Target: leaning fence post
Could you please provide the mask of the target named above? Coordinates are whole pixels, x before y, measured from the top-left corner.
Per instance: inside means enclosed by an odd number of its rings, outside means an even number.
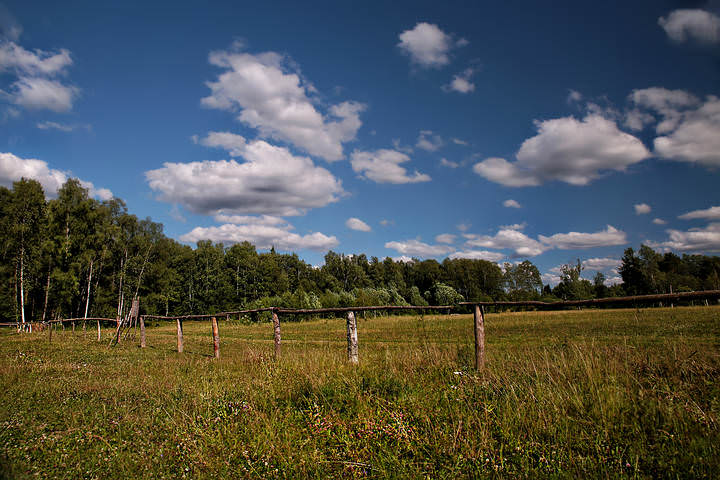
[[[358,344],[357,325],[354,313],[350,310],[347,315],[347,341],[348,361],[353,364],[358,364]]]
[[[485,358],[484,312],[483,306],[475,304],[474,309],[474,323],[475,345],[475,367],[478,371],[484,368]]]
[[[101,332],[100,321],[98,318],[97,323],[97,341],[100,342],[101,340]]]
[[[275,358],[278,359],[281,353],[281,336],[280,323],[278,315],[276,310],[272,310],[272,319],[274,330],[274,340]]]
[[[183,333],[182,320],[179,318],[177,318],[177,349],[178,353],[182,353],[183,351]]]
[[[220,342],[218,324],[216,317],[212,317],[212,331],[213,339],[214,357],[219,359],[220,355],[219,344]]]
[[[140,322],[140,332],[141,348],[145,348],[146,346],[145,327],[144,316],[140,316],[139,320]]]

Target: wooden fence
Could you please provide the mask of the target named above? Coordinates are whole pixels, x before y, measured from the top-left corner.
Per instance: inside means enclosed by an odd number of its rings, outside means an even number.
[[[310,309],[294,309],[275,307],[269,307],[211,314],[174,316],[140,315],[136,317],[140,330],[140,348],[146,348],[145,319],[172,320],[176,321],[177,341],[177,352],[182,353],[184,348],[183,329],[183,321],[193,319],[211,319],[214,358],[220,358],[220,338],[218,318],[229,320],[231,316],[254,315],[263,312],[271,312],[275,357],[279,358],[281,354],[281,328],[280,315],[307,315],[337,313],[346,314],[347,347],[348,361],[354,364],[359,363],[358,334],[355,312],[378,311],[452,311],[460,307],[471,307],[473,312],[474,328],[475,368],[479,370],[484,369],[485,359],[485,307],[519,307],[552,308],[630,304],[634,306],[663,301],[670,302],[699,300],[720,299],[720,290],[704,291],[649,295],[551,302],[533,301],[491,301],[461,302],[456,306],[451,305],[435,306],[368,306]],[[125,319],[97,318],[80,318],[62,319],[45,322],[49,327],[49,335],[52,339],[52,325],[72,322],[74,331],[76,321],[93,321],[97,323],[98,342],[101,340],[100,322],[108,322],[116,325],[115,342],[120,341],[120,332],[123,325],[129,325],[130,317]],[[7,325],[18,326],[15,322]]]

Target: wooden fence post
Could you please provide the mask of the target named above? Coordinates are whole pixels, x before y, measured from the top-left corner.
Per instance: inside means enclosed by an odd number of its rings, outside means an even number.
[[[474,305],[474,324],[475,346],[475,367],[478,371],[484,368],[485,358],[485,346],[484,323],[484,308],[480,305]]]
[[[183,351],[183,333],[182,320],[179,318],[177,318],[177,349],[178,353],[182,353]]]
[[[219,331],[217,319],[216,317],[212,317],[212,334],[213,338],[214,358],[220,358],[220,348],[219,350],[220,344]]]
[[[347,315],[347,343],[348,359],[350,363],[355,364],[359,364],[358,353],[358,342],[357,325],[354,313],[350,310]]]
[[[98,318],[97,323],[97,341],[100,342],[101,340],[101,332],[100,321]]]
[[[274,309],[272,312],[272,319],[274,330],[274,344],[275,358],[279,359],[281,352],[281,336],[280,323],[279,318],[276,311]]]
[[[72,324],[72,332],[75,333],[75,322],[73,319]]]
[[[144,316],[140,316],[139,320],[140,324],[140,335],[141,345],[140,343],[141,348],[145,348],[146,346],[145,327]]]
[[[49,342],[53,341],[52,340],[52,327],[53,327],[52,323],[50,323],[48,324],[49,338]]]

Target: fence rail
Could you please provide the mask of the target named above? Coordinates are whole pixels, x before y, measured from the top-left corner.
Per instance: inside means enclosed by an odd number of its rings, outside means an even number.
[[[220,333],[217,319],[224,317],[229,320],[231,315],[255,314],[263,312],[271,312],[275,357],[279,359],[281,352],[281,324],[279,315],[308,315],[330,313],[346,313],[347,343],[348,360],[354,364],[358,364],[358,333],[355,312],[372,311],[422,311],[433,310],[450,312],[458,307],[451,305],[429,306],[409,306],[386,305],[384,306],[366,306],[308,309],[295,309],[276,307],[268,307],[216,313],[216,314],[174,316],[137,315],[137,309],[133,311],[140,328],[140,348],[146,348],[145,319],[175,320],[177,325],[177,351],[182,354],[184,345],[183,334],[183,320],[202,319],[211,319],[214,357],[220,358]],[[494,301],[460,302],[458,306],[472,306],[474,322],[475,368],[479,370],[485,366],[485,307],[490,306],[520,307],[524,306],[550,308],[573,306],[586,306],[616,304],[636,304],[649,302],[706,299],[720,299],[720,289],[694,292],[603,298],[597,299],[550,302],[534,301]],[[100,323],[104,321],[116,324],[115,343],[119,342],[121,327],[131,320],[129,315],[127,319],[94,317],[90,318],[75,318],[51,320],[43,323],[48,326],[50,341],[52,337],[53,325],[72,322],[74,331],[75,322],[95,321],[97,325],[97,337],[100,342]],[[21,326],[17,323],[5,323],[0,326]]]

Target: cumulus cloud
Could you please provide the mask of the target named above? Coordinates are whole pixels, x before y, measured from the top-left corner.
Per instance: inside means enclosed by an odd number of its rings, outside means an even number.
[[[359,115],[365,109],[365,105],[355,102],[344,102],[329,107],[325,116],[315,106],[309,96],[315,88],[304,82],[299,74],[290,69],[288,59],[276,53],[270,52],[255,55],[233,49],[226,51],[210,52],[209,63],[224,70],[214,82],[206,82],[212,93],[201,100],[205,107],[239,112],[238,121],[258,130],[261,135],[290,143],[312,155],[331,161],[343,159],[343,143],[353,140],[362,124]]]
[[[16,38],[9,40],[0,40],[0,73],[8,73],[14,78],[7,92],[0,92],[9,102],[18,106],[34,110],[40,110],[45,109],[57,112],[64,112],[72,109],[73,103],[79,94],[79,88],[66,84],[55,78],[66,74],[67,69],[73,62],[69,51],[64,48],[54,53],[37,49],[33,51],[27,50],[15,42]]]
[[[653,219],[652,223],[658,225],[664,225],[668,222],[660,218],[656,218],[654,219]]]
[[[393,249],[404,255],[416,256],[421,258],[430,257],[435,257],[448,254],[454,250],[453,247],[445,245],[432,245],[424,243],[418,240],[413,239],[399,242],[397,241],[393,241],[385,243],[385,248]]]
[[[350,217],[345,223],[346,227],[353,230],[365,232],[368,232],[372,230],[370,226],[366,223],[359,219],[354,217]]]
[[[449,258],[454,259],[462,258],[467,259],[480,260],[484,260],[492,262],[498,262],[504,259],[506,256],[505,254],[498,252],[494,252],[483,250],[464,250],[455,252],[449,255]]]
[[[300,235],[290,231],[293,227],[289,225],[269,225],[251,221],[246,224],[225,224],[220,226],[204,227],[197,227],[180,237],[180,241],[195,243],[201,240],[210,240],[227,244],[240,243],[246,241],[251,243],[261,249],[268,249],[272,247],[282,251],[307,250],[326,251],[340,244],[336,237],[317,232],[305,235]]]
[[[636,215],[639,215],[646,214],[650,213],[652,209],[651,206],[645,203],[639,203],[641,204],[636,204],[635,203],[634,208]]]
[[[433,132],[429,130],[422,130],[419,135],[416,147],[428,151],[436,151],[443,146],[443,142],[442,138],[438,135],[433,134]]]
[[[603,271],[614,270],[618,268],[621,264],[621,260],[612,258],[606,258],[593,258],[587,259],[582,262],[583,267],[588,270]]]
[[[518,208],[516,209],[522,208],[520,204],[516,200],[512,199],[508,199],[503,202],[503,206],[507,208]]]
[[[669,235],[669,239],[664,242],[657,243],[653,242],[648,242],[649,246],[656,249],[658,248],[668,250],[702,252],[720,252],[720,223],[714,222],[703,228],[696,228],[685,231],[671,229],[665,230]]]
[[[48,52],[41,50],[29,51],[12,41],[0,42],[0,72],[5,71],[12,71],[21,76],[51,76],[63,73],[73,63],[69,51],[65,49],[55,52]]]
[[[615,122],[599,115],[591,114],[580,120],[570,117],[535,122],[539,134],[524,141],[516,155],[517,161],[512,163],[502,158],[489,158],[476,164],[473,169],[478,174],[494,182],[513,187],[536,186],[549,181],[561,181],[574,185],[585,185],[600,177],[602,172],[610,170],[624,171],[627,167],[648,158],[650,154],[640,140],[633,136],[619,130]]]
[[[679,43],[694,41],[702,44],[711,45],[720,43],[720,17],[713,13],[702,9],[678,9],[673,11],[666,17],[659,17],[658,23],[672,40]]]
[[[435,237],[435,241],[439,243],[451,244],[454,243],[455,239],[456,239],[456,235],[445,233],[447,234],[440,234]]]
[[[578,232],[560,233],[547,237],[540,235],[539,238],[542,243],[548,246],[561,249],[582,249],[606,246],[626,245],[627,241],[625,232],[619,230],[612,226],[608,225],[606,230],[593,233],[582,233]]]
[[[411,175],[400,164],[410,161],[410,157],[403,153],[393,150],[385,149],[381,149],[376,151],[354,151],[351,156],[351,164],[354,171],[363,177],[378,183],[387,183],[400,184],[424,182],[432,180],[430,176],[416,171]]]
[[[661,134],[668,133],[675,129],[682,118],[682,111],[700,104],[700,100],[695,96],[683,90],[671,90],[660,87],[651,87],[643,89],[636,89],[629,96],[629,100],[638,107],[652,111],[660,115],[663,119],[656,125],[656,133]],[[655,122],[655,116],[636,108],[626,114],[625,123],[634,130],[642,130],[646,125]]]
[[[80,91],[74,87],[64,85],[58,81],[49,79],[42,78],[24,77],[13,83],[9,93],[11,101],[16,105],[33,110],[40,110],[45,109],[57,112],[65,112],[72,109],[73,103]]]
[[[214,216],[214,220],[219,223],[224,223],[248,225],[255,225],[274,226],[287,224],[286,220],[279,217],[267,215],[256,216],[219,214]]]
[[[707,209],[697,210],[692,211],[681,215],[678,218],[686,220],[695,219],[720,220],[720,206],[714,206]]]
[[[457,145],[466,146],[470,145],[468,144],[470,143],[466,141],[461,139],[456,138],[452,138],[452,142]]]
[[[71,177],[69,172],[59,170],[50,168],[46,161],[35,159],[25,159],[17,156],[11,153],[0,153],[0,185],[8,187],[11,187],[13,182],[20,180],[22,178],[32,179],[38,181],[42,186],[45,193],[48,197],[55,197],[61,186]],[[89,194],[102,200],[110,200],[113,196],[111,191],[105,188],[96,188],[92,182],[83,180],[79,180],[82,186],[88,190]]]
[[[449,84],[442,86],[444,91],[452,92],[450,91],[466,94],[475,91],[475,84],[470,81],[474,73],[474,68],[468,68],[454,76],[452,80]]]
[[[575,90],[570,89],[568,94],[567,101],[568,103],[572,103],[579,102],[583,99],[583,95],[579,92]]]
[[[514,250],[514,257],[530,257],[539,255],[550,248],[518,230],[511,228],[501,228],[495,236],[467,234],[465,236],[468,240],[465,244],[470,247],[476,247],[496,249],[505,249]]]
[[[452,35],[445,33],[436,25],[424,22],[416,23],[415,28],[404,31],[398,36],[400,41],[397,45],[403,53],[409,56],[412,62],[422,68],[439,68],[445,66],[450,62],[449,53],[453,48],[467,45],[467,41],[463,39],[454,42]]]
[[[446,158],[441,158],[440,163],[441,166],[449,168],[458,168],[459,164],[456,162],[447,160]]]
[[[161,200],[182,205],[191,211],[203,214],[235,214],[300,215],[310,208],[321,207],[336,201],[344,192],[340,181],[324,168],[315,166],[310,158],[291,154],[288,149],[272,145],[262,140],[252,141],[241,147],[236,138],[232,137],[234,143],[221,146],[234,151],[242,158],[242,162],[228,160],[179,163],[165,162],[162,168],[147,171],[145,175],[151,189],[160,193]]]
[[[688,162],[695,162],[708,167],[720,167],[720,98],[713,96],[708,96],[705,102],[699,108],[679,113],[673,119],[673,126],[668,135],[657,137],[654,141],[655,152],[661,157],[672,160]]]

